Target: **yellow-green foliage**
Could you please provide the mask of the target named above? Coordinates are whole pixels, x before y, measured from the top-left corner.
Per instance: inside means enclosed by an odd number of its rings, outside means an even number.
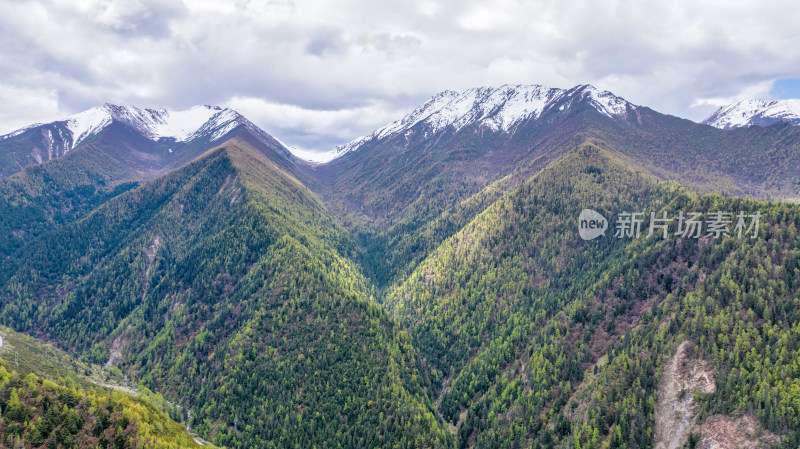
[[[138,398],[119,392],[105,392],[81,389],[76,386],[64,386],[32,374],[24,376],[8,368],[8,363],[3,360],[0,364],[0,406],[2,410],[0,421],[0,442],[8,445],[28,448],[37,447],[57,447],[69,448],[106,447],[148,449],[175,449],[200,447],[184,429],[150,404]]]

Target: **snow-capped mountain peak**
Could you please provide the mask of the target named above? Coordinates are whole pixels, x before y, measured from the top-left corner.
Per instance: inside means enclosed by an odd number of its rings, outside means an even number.
[[[178,111],[171,111],[163,108],[159,109],[140,109],[136,107],[123,107],[107,104],[103,107],[116,119],[140,130],[148,137],[154,140],[162,138],[173,138],[179,141],[185,141],[216,114],[220,112],[222,108],[207,106],[196,106],[189,109]]]
[[[201,136],[207,136],[211,141],[221,137],[238,125],[246,123],[245,119],[235,111],[214,106],[202,105],[183,110],[155,109],[144,109],[133,106],[119,106],[108,103],[102,106],[92,108],[54,123],[63,125],[72,137],[68,149],[74,148],[81,143],[96,135],[115,121],[125,124],[137,130],[144,136],[152,140],[167,138],[173,139],[177,142],[186,142]],[[37,124],[13,132],[0,137],[1,140],[13,137],[42,124]]]
[[[112,122],[113,118],[111,114],[107,111],[105,107],[95,107],[74,115],[65,120],[66,127],[70,132],[72,136],[72,149],[80,142],[98,133]]]
[[[610,117],[625,116],[627,109],[633,105],[607,91],[601,91],[590,85],[577,86],[571,89],[550,88],[540,85],[504,85],[497,87],[477,87],[458,92],[448,90],[438,93],[425,103],[404,117],[375,131],[370,135],[358,138],[344,145],[338,146],[334,151],[337,157],[354,150],[370,141],[382,139],[405,131],[421,123],[425,124],[426,134],[435,134],[451,125],[456,133],[466,126],[476,124],[491,130],[507,132],[524,121],[537,119],[547,110],[563,100],[567,100],[567,106],[560,106],[562,111],[576,100],[587,99],[596,110]]]
[[[0,137],[0,148],[6,160],[13,160],[12,164],[0,168],[0,179],[29,165],[42,163],[63,157],[80,147],[84,154],[104,154],[127,164],[144,176],[162,173],[165,168],[177,166],[206,151],[216,147],[231,138],[239,138],[264,150],[291,159],[291,152],[272,136],[232,109],[203,105],[180,110],[172,110],[164,108],[153,109],[105,104],[84,111],[61,120],[29,126]]]
[[[608,91],[603,91],[598,89],[591,85],[583,85],[577,87],[578,91],[587,97],[590,101],[593,107],[605,115],[610,117],[619,116],[626,116],[628,107],[634,105]]]
[[[733,104],[722,107],[700,123],[723,129],[730,129],[751,126],[768,126],[781,121],[787,122],[794,125],[800,125],[800,99],[774,100],[746,99]]]
[[[147,137],[153,140],[164,138],[172,138],[179,142],[188,141],[203,130],[207,131],[240,116],[234,111],[214,106],[202,105],[183,110],[174,111],[163,108],[157,109],[143,109],[133,106],[118,106],[110,104],[106,104],[99,108],[94,108],[71,117],[66,121],[68,126],[73,132],[73,147],[85,139],[97,133],[114,120],[124,123],[138,130]]]

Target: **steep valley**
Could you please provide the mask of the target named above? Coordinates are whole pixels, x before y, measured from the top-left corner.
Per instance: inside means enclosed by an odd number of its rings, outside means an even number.
[[[199,439],[227,448],[657,448],[798,447],[800,439],[800,207],[796,203],[800,131],[790,124],[723,130],[660,114],[587,86],[563,90],[519,89],[546,106],[519,118],[502,114],[514,87],[438,95],[409,116],[343,148],[340,157],[323,166],[306,163],[244,118],[170,154],[139,129],[110,126],[55,160],[7,168],[0,205],[0,323],[58,348],[39,369],[25,368],[51,350],[28,350],[15,365],[8,347],[0,348],[0,403],[7,443],[36,448],[56,438],[55,427],[29,430],[51,399],[91,424],[101,417],[90,401],[108,403],[108,427],[74,432],[95,445],[103,432],[133,448],[150,421],[172,432],[155,440],[192,448],[185,426]],[[651,217],[732,214],[727,235],[681,233],[674,219],[665,233],[647,231]],[[582,240],[577,216],[587,208],[608,219],[607,233],[595,240]],[[618,218],[634,211],[644,214],[641,235],[616,237]],[[734,229],[736,214],[760,218],[758,230],[739,238]],[[137,407],[153,408],[134,429],[119,421]],[[135,143],[158,154],[152,166],[129,151]],[[466,114],[451,118],[442,104],[475,104]],[[120,384],[146,397],[137,399],[105,387]],[[29,412],[8,417],[9,404],[23,401]],[[85,399],[62,401],[66,391]],[[477,104],[501,97],[506,103]]]

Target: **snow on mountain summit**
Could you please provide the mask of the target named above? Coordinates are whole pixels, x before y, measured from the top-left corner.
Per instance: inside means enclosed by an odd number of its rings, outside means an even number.
[[[103,108],[99,107],[95,107],[74,115],[65,120],[66,125],[72,136],[72,149],[80,142],[98,133],[112,122],[112,116]]]
[[[754,99],[747,99],[720,108],[700,123],[723,129],[731,129],[750,126],[768,126],[781,121],[787,122],[794,125],[800,125],[800,99],[779,100],[773,101]]]
[[[206,105],[196,106],[185,110],[173,111],[164,108],[158,109],[143,109],[133,106],[118,106],[109,104],[80,113],[66,120],[68,126],[73,133],[73,147],[83,140],[97,133],[114,120],[119,121],[133,127],[152,140],[157,140],[161,138],[172,138],[180,142],[189,140],[217,116],[228,116],[232,114],[238,115],[234,111]]]
[[[132,127],[150,139],[172,138],[179,142],[185,142],[200,136],[208,136],[211,141],[221,137],[245,120],[235,111],[214,106],[202,105],[183,110],[174,111],[163,108],[159,109],[144,109],[133,106],[121,106],[106,104],[99,107],[94,107],[54,123],[62,123],[71,135],[71,149],[89,138],[95,136],[114,121],[120,122]],[[1,140],[18,135],[31,127],[27,127],[0,137]]]
[[[451,125],[456,132],[468,125],[477,124],[492,130],[507,132],[523,121],[539,118],[543,112],[563,100],[573,100],[587,99],[592,106],[601,113],[610,117],[626,115],[628,107],[633,105],[607,91],[601,91],[590,85],[577,86],[571,89],[551,88],[535,85],[504,85],[497,87],[481,87],[468,89],[462,92],[446,91],[437,94],[425,103],[401,119],[379,129],[370,135],[358,138],[344,145],[338,146],[334,151],[337,157],[361,147],[365,142],[384,138],[405,131],[422,122],[427,126],[426,133],[434,134]]]
[[[222,111],[220,107],[202,106],[196,106],[186,110],[178,111],[172,111],[165,109],[141,109],[134,107],[121,107],[106,105],[105,107],[117,118],[145,132],[151,139],[168,138],[173,138],[179,141],[185,141],[215,115]]]

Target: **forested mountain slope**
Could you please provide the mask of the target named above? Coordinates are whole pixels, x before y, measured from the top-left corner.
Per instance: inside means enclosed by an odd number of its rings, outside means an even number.
[[[697,195],[680,186],[660,182],[596,144],[582,145],[488,208],[427,258],[410,277],[394,286],[385,304],[409,331],[434,384],[438,386],[442,416],[458,427],[459,447],[602,447],[652,447],[657,389],[661,371],[679,343],[687,339],[697,344],[698,352],[712,361],[719,388],[716,394],[701,399],[702,414],[754,413],[765,427],[785,436],[784,447],[793,447],[798,437],[798,351],[800,336],[794,327],[800,282],[797,230],[800,220],[796,206]],[[584,207],[594,209],[609,217],[624,211],[654,212],[674,217],[681,211],[726,211],[764,214],[760,238],[662,238],[658,230],[653,237],[615,238],[613,228],[599,240],[583,241],[577,236],[577,216]]]
[[[749,198],[797,200],[800,190],[800,127],[783,123],[768,127],[752,127],[727,131],[660,113],[646,107],[633,105],[608,93],[618,104],[617,113],[611,114],[596,104],[597,92],[590,86],[576,86],[548,103],[540,110],[525,116],[505,128],[490,124],[508,111],[504,102],[487,108],[483,115],[454,115],[455,124],[444,123],[434,114],[431,119],[418,121],[417,111],[387,127],[391,132],[379,130],[371,136],[351,142],[342,156],[315,169],[325,201],[366,250],[364,262],[367,276],[383,287],[405,276],[425,255],[466,224],[501,193],[516,187],[566,152],[591,139],[602,141],[645,171],[662,180],[673,180],[703,193],[719,193]]]
[[[192,412],[187,424],[202,437],[224,447],[581,447],[665,448],[664,429],[680,428],[679,443],[698,446],[733,427],[752,428],[768,442],[796,448],[800,432],[800,375],[798,206],[790,202],[764,202],[765,197],[794,198],[798,178],[798,128],[783,124],[726,131],[661,114],[585,86],[557,92],[536,90],[548,101],[532,115],[509,119],[502,105],[480,104],[452,120],[402,120],[364,140],[330,164],[312,166],[296,159],[276,139],[242,121],[218,143],[185,144],[179,155],[123,123],[113,123],[65,155],[21,170],[0,183],[0,322],[62,348],[85,363],[104,364]],[[647,234],[650,215],[726,212],[762,215],[757,238],[676,236],[676,220],[666,237]],[[590,208],[607,217],[610,228],[603,237],[584,242],[578,234],[578,214]],[[641,237],[615,238],[615,221],[623,212],[644,212]],[[676,399],[686,416],[666,413],[665,398]],[[67,379],[46,376],[61,387],[71,388]]]
[[[2,265],[3,321],[16,328],[47,338],[95,361],[119,365],[150,387],[192,408],[194,431],[227,447],[304,445],[309,440],[321,447],[415,445],[420,448],[447,444],[452,441],[436,418],[417,371],[416,354],[406,337],[371,299],[368,286],[348,257],[353,248],[345,231],[336,224],[313,193],[244,140],[234,140],[185,167],[110,200],[80,220],[30,241]]]
[[[170,143],[153,142],[127,125],[112,122],[96,135],[64,156],[46,163],[30,166],[4,180],[0,185],[0,260],[5,258],[27,242],[45,232],[50,231],[82,218],[109,199],[157,176],[167,173],[190,162],[214,146],[204,138],[182,144],[179,152],[167,153]],[[254,150],[284,170],[313,187],[316,183],[303,173],[308,169],[305,163],[293,157],[279,142],[250,123],[245,121],[225,135],[229,137],[246,141]]]
[[[140,387],[135,391],[119,384],[126,381],[118,370],[89,365],[73,358],[58,349],[38,342],[32,338],[2,327],[0,331],[0,406],[3,412],[0,416],[0,446],[16,449],[42,447],[80,448],[95,447],[170,449],[185,448],[198,448],[208,444],[196,441],[174,418],[181,419],[180,410],[159,396]]]
[[[74,387],[63,386],[35,375],[22,376],[0,363],[0,404],[5,412],[0,420],[0,444],[9,448],[57,447],[72,448],[99,447],[168,449],[179,448],[203,448],[177,424],[145,402],[132,397],[124,393],[87,391]]]

